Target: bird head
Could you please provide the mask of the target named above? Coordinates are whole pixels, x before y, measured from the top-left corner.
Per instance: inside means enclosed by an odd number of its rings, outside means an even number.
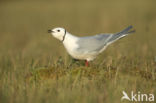
[[[63,28],[62,28],[58,27],[60,28],[55,28],[51,30],[48,30],[48,33],[51,33],[53,36],[61,41],[63,41],[65,37],[66,33],[66,30]]]

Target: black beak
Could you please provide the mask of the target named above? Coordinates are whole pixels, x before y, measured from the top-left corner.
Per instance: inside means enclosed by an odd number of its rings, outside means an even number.
[[[52,31],[53,30],[48,30],[48,33],[51,33]]]

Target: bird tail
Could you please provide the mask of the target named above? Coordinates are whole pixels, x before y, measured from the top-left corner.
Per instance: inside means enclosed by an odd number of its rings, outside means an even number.
[[[108,41],[108,44],[110,44],[117,40],[121,39],[121,38],[126,36],[131,33],[134,33],[136,31],[134,30],[130,30],[134,27],[130,26],[128,27],[122,31],[113,35],[112,36]]]

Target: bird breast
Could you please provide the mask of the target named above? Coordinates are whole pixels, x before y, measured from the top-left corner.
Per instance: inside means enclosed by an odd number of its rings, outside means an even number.
[[[73,57],[77,56],[76,55],[76,50],[75,52],[76,48],[78,48],[79,47],[77,43],[76,43],[78,39],[77,38],[67,37],[66,37],[63,43],[65,48],[66,48],[67,52]]]

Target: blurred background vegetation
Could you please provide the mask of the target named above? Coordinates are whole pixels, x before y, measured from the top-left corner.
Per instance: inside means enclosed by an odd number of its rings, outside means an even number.
[[[122,90],[129,91],[140,91],[144,93],[152,93],[156,94],[156,28],[156,1],[154,0],[102,0],[76,0],[78,1],[70,0],[28,0],[1,0],[0,3],[0,102],[5,103],[5,102],[14,103],[30,103],[34,102],[39,103],[52,102],[81,103],[93,103],[97,102],[102,103],[104,102],[109,103],[119,103],[122,95]],[[64,27],[69,32],[78,36],[83,36],[94,35],[100,33],[111,33],[118,32],[130,25],[133,25],[137,32],[123,39],[118,41],[110,46],[95,60],[91,64],[89,68],[84,67],[82,63],[73,63],[62,44],[57,40],[47,33],[47,30],[56,27]]]

